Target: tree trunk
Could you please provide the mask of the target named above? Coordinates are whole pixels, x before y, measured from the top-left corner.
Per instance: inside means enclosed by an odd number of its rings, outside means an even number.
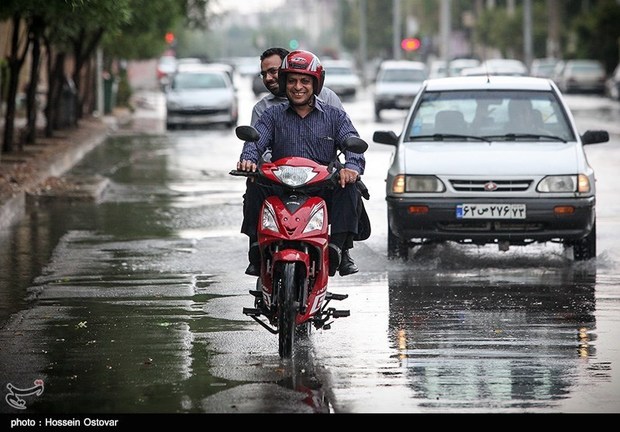
[[[16,101],[19,79],[19,72],[24,62],[25,57],[29,47],[29,41],[26,42],[23,53],[19,54],[19,36],[21,21],[21,17],[20,13],[15,13],[12,18],[13,30],[11,42],[11,53],[8,59],[9,67],[9,84],[7,94],[6,110],[2,152],[7,153],[14,152],[14,135],[16,107]]]
[[[41,37],[43,26],[43,20],[39,17],[34,17],[30,27],[30,36],[33,46],[31,57],[32,61],[30,73],[30,80],[27,91],[26,105],[27,109],[27,120],[25,142],[29,144],[35,143],[36,139],[36,131],[38,111],[37,95],[37,91],[39,79],[41,58]]]

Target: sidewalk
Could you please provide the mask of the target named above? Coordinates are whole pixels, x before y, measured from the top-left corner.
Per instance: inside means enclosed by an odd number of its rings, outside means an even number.
[[[78,128],[56,131],[53,138],[37,137],[36,145],[25,145],[23,152],[0,155],[0,231],[5,229],[18,222],[25,213],[27,194],[37,194],[43,187],[46,181],[61,176],[68,171],[83,158],[86,154],[104,141],[113,132],[118,129],[119,124],[124,124],[130,121],[131,113],[121,111],[112,116],[107,116],[102,119],[88,118],[80,120]]]

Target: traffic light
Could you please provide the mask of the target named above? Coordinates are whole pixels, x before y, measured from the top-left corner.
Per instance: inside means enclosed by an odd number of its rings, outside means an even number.
[[[401,41],[401,48],[406,51],[411,52],[409,51],[414,51],[420,48],[421,44],[421,43],[420,39],[416,38],[406,38]]]
[[[168,45],[172,45],[175,40],[175,36],[174,33],[170,32],[166,32],[165,36],[165,40]]]
[[[292,39],[289,41],[289,45],[290,49],[295,50],[299,48],[299,43],[296,39]]]

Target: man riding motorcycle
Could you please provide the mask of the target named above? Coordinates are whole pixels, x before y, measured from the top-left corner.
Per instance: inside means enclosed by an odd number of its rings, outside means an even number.
[[[317,56],[307,51],[298,50],[287,54],[279,69],[278,76],[281,89],[286,89],[287,102],[267,108],[255,125],[260,137],[256,142],[245,141],[236,169],[242,171],[255,171],[261,155],[267,150],[271,150],[273,160],[289,156],[305,157],[326,165],[332,160],[346,138],[350,136],[359,136],[346,112],[341,109],[328,105],[316,97],[323,87],[325,72]],[[365,167],[364,155],[345,151],[345,162],[340,174],[340,187],[321,190],[319,195],[327,202],[331,225],[330,249],[330,276],[338,271],[342,277],[359,271],[346,248],[358,234],[358,222],[361,211],[360,193],[355,184]],[[258,253],[256,232],[259,212],[265,198],[277,192],[272,187],[255,188],[256,193],[245,193],[244,218],[242,230],[250,239],[249,265],[246,274],[259,275],[260,257]]]

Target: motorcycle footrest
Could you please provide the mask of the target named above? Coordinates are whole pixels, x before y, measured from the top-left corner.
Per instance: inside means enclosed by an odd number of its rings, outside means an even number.
[[[348,299],[348,294],[337,294],[329,292],[327,292],[326,296],[326,300],[345,300],[347,297]]]
[[[244,306],[243,310],[243,314],[245,315],[252,316],[260,316],[261,314],[261,313],[260,309],[254,308],[245,308]]]
[[[348,310],[334,310],[331,315],[332,316],[335,318],[349,317],[350,315],[350,311]]]
[[[262,298],[262,292],[259,290],[249,290],[249,293],[253,296],[257,298]]]

